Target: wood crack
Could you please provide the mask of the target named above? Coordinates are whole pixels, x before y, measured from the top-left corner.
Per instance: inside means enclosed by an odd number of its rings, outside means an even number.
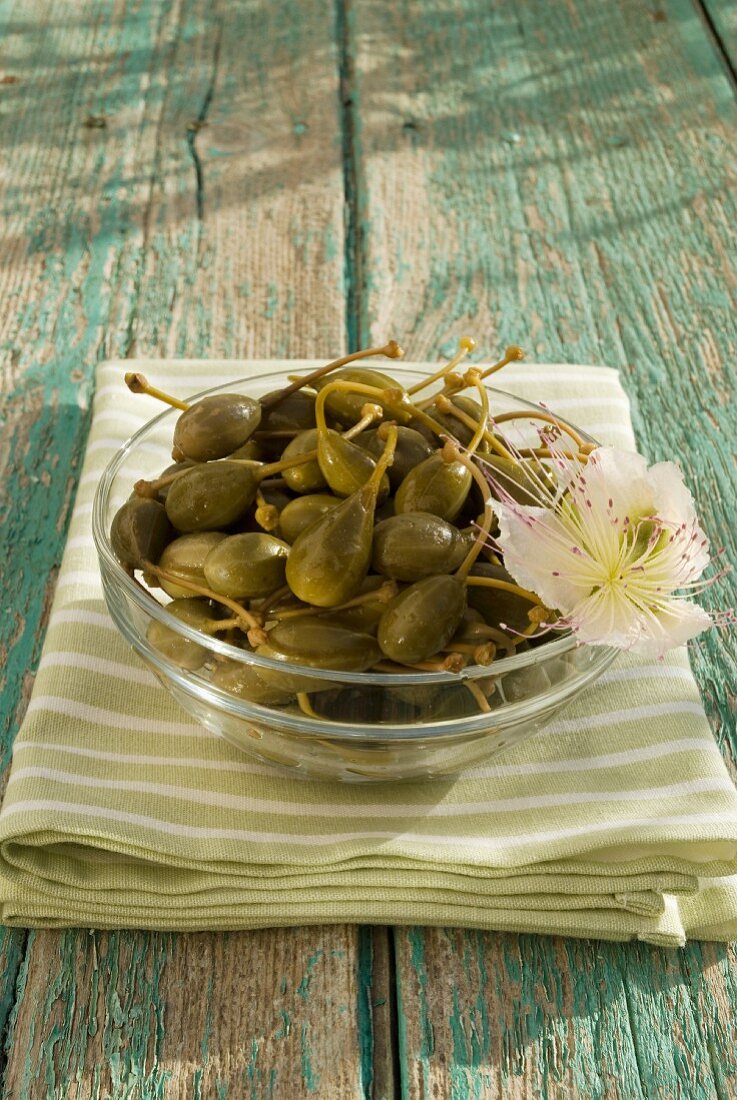
[[[222,38],[222,20],[219,20],[214,44],[212,68],[210,79],[199,113],[193,121],[188,124],[186,138],[191,157],[194,165],[196,186],[196,213],[199,221],[204,221],[204,172],[202,162],[196,146],[197,135],[206,123],[208,113],[213,99],[219,66]]]
[[[156,124],[153,146],[153,151],[149,181],[149,191],[143,218],[143,230],[141,256],[144,258],[149,245],[151,233],[151,216],[154,204],[154,198],[157,185],[162,173],[161,164],[161,140],[172,81],[166,79],[161,105]],[[182,13],[181,4],[177,8],[175,24],[176,31],[171,40],[166,56],[162,58],[162,70],[168,74],[172,72],[177,52],[181,43]],[[162,15],[159,25],[159,37],[164,38],[164,19]],[[136,289],[136,303],[137,301],[139,285]]]
[[[359,954],[358,959],[358,992],[357,1013],[359,1024],[359,1039],[362,1100],[392,1100],[400,1095],[402,1079],[398,1053],[395,960],[392,929],[384,926],[361,926],[358,931]]]
[[[9,1037],[12,1033],[14,1020],[17,1013],[17,1005],[23,994],[27,975],[27,949],[31,934],[29,930],[4,928],[2,932],[2,952],[4,964],[2,979],[3,993],[0,1002],[0,1090],[4,1096],[5,1076],[8,1057]]]
[[[730,52],[708,7],[704,0],[693,0],[694,6],[703,23],[707,34],[722,64],[733,91],[737,94],[737,71]]]
[[[153,147],[153,153],[148,192],[142,218],[142,240],[133,282],[132,303],[122,343],[121,358],[133,358],[136,352],[136,330],[139,317],[140,296],[145,274],[146,258],[151,236],[151,222],[157,184],[161,176],[161,140],[171,82],[167,80],[156,125]],[[162,69],[168,74],[172,69],[181,37],[182,15],[181,4],[177,11],[175,26],[176,30],[166,55],[162,60]],[[159,21],[158,36],[164,38],[164,16]],[[120,268],[123,258],[121,253],[118,258],[116,267]]]
[[[368,337],[364,320],[364,242],[361,224],[362,189],[360,177],[360,156],[357,129],[357,98],[353,25],[352,0],[336,0],[336,39],[338,51],[340,114],[343,166],[345,240],[344,251],[344,278],[346,290],[346,330],[347,351],[352,352],[364,345]]]

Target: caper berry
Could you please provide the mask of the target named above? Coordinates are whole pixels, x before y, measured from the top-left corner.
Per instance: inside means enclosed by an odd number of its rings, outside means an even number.
[[[327,484],[316,456],[312,459],[284,470],[282,476],[291,490],[297,493],[314,493],[326,488]],[[299,457],[309,452],[317,450],[318,432],[314,429],[309,429],[296,436],[288,443],[283,452],[282,460],[290,460]]]
[[[461,462],[446,462],[440,453],[435,453],[411,470],[403,480],[395,496],[395,512],[429,512],[450,521],[456,518],[468,496],[473,483],[472,475]]]
[[[174,629],[154,619],[150,623],[147,630],[147,638],[150,644],[169,661],[182,668],[192,671],[199,669],[208,658],[209,653],[207,649],[179,633]],[[174,599],[166,608],[167,612],[194,629],[199,629],[213,621],[216,616],[208,601],[201,598]]]
[[[290,549],[287,543],[267,533],[249,532],[229,536],[221,541],[213,548],[204,561],[204,574],[209,586],[213,591],[236,600],[246,598],[255,599],[267,596],[284,584],[286,564]]]
[[[340,503],[341,498],[325,493],[320,494],[309,494],[297,497],[285,505],[280,514],[279,521],[280,533],[287,542],[292,544],[301,532],[311,525],[318,518],[334,508]]]
[[[395,491],[410,471],[433,453],[433,446],[418,430],[400,424],[397,428],[398,435],[396,448],[393,462],[388,472],[391,489]],[[384,441],[378,429],[371,429],[360,433],[354,440],[372,455],[378,458],[384,447]]]
[[[133,496],[123,504],[114,517],[111,528],[111,541],[115,554],[122,565],[132,569],[142,569],[146,563],[157,564],[166,545],[175,534],[164,507],[159,501],[145,497]]]
[[[351,630],[345,627],[324,622],[321,616],[303,616],[278,623],[269,633],[268,646],[272,651],[293,662],[317,668],[350,671],[362,671],[369,668],[379,660],[381,655],[376,639],[367,634]]]
[[[244,395],[232,394],[220,394],[205,397],[190,406],[178,418],[174,433],[174,458],[184,457],[203,462],[224,458],[245,444],[257,427],[261,418],[261,407],[258,401]]]
[[[225,460],[196,466],[184,473],[172,483],[166,502],[166,512],[173,525],[181,532],[189,532],[205,530],[220,530],[239,519],[245,512],[255,498],[258,486],[257,465],[244,465]]]
[[[530,626],[528,614],[532,606],[530,602],[519,595],[496,588],[471,585],[468,589],[468,605],[480,612],[488,625],[498,627],[502,624],[511,628],[515,636]],[[504,567],[485,562],[476,562],[471,570],[471,575],[492,578],[510,583],[514,580]]]
[[[170,542],[161,556],[159,563],[160,567],[167,572],[179,575],[184,579],[201,585],[205,584],[204,562],[211,550],[226,538],[225,533],[204,531],[183,535]],[[192,592],[177,585],[171,581],[162,578],[160,582],[163,589],[174,598],[191,598]]]
[[[209,395],[189,404],[150,386],[141,374],[126,376],[131,390],[157,397],[183,410],[176,422],[172,454],[177,462],[156,479],[137,481],[134,494],[116,514],[111,529],[112,548],[127,571],[141,570],[144,582],[173,596],[169,613],[203,633],[202,646],[157,621],[149,625],[149,643],[168,660],[192,671],[206,664],[214,686],[261,706],[292,707],[336,721],[362,707],[372,721],[436,720],[453,692],[452,713],[476,713],[494,691],[494,677],[475,682],[485,697],[464,687],[428,689],[399,685],[396,692],[342,686],[329,678],[331,669],[358,673],[374,667],[390,673],[398,665],[453,672],[472,662],[491,663],[497,653],[520,652],[537,642],[524,593],[467,583],[476,576],[511,582],[503,565],[479,560],[494,525],[492,485],[522,504],[539,503],[547,478],[555,489],[554,477],[543,461],[505,458],[489,441],[489,408],[480,370],[461,376],[455,369],[474,342],[464,338],[458,354],[428,380],[438,384],[437,401],[421,381],[405,389],[388,374],[345,362],[365,355],[357,353],[317,369],[259,400],[237,393]],[[204,636],[219,635],[270,660],[267,666],[214,658]],[[296,664],[319,670],[314,677],[293,670]],[[393,342],[382,351],[393,358],[400,350]],[[459,390],[475,387],[479,401]],[[306,697],[321,693],[320,706]]]
[[[217,665],[210,678],[215,686],[236,696],[263,706],[281,706],[290,703],[294,697],[294,692],[286,691],[277,684],[268,682],[261,674],[261,670],[256,666],[232,660],[225,660]]]
[[[458,568],[466,554],[466,541],[457,528],[438,516],[422,512],[404,512],[377,524],[374,531],[372,563],[375,570],[387,576],[401,581],[412,582],[440,573],[448,573]]]
[[[389,604],[379,624],[378,641],[383,653],[393,661],[412,664],[425,660],[444,648],[456,632],[466,606],[465,584],[457,578],[449,575],[426,577],[408,587]]]

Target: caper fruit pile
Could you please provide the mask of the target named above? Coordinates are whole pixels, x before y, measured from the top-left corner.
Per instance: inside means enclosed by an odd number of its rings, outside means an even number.
[[[391,692],[331,681],[330,671],[401,673],[416,671],[458,672],[469,665],[486,665],[534,645],[546,613],[535,596],[518,587],[489,543],[496,528],[488,477],[521,502],[529,504],[550,472],[538,456],[510,451],[492,425],[484,377],[522,354],[514,347],[493,367],[456,370],[474,343],[466,338],[449,364],[407,389],[389,374],[354,363],[377,353],[398,359],[402,352],[394,342],[340,359],[258,399],[239,392],[206,396],[190,405],[154,389],[141,375],[125,376],[130,389],[159,398],[181,409],[174,431],[171,465],[149,480],[140,480],[113,519],[110,542],[122,567],[175,617],[203,634],[202,645],[153,619],[147,640],[168,662],[202,675],[227,692],[264,707],[299,708],[312,717],[383,722],[429,720],[459,711],[459,694],[466,714],[491,709],[494,690],[493,666],[488,677],[428,688],[398,684]],[[273,661],[277,668],[231,660],[207,647],[206,639],[214,637]],[[294,669],[301,665],[317,671],[311,676]]]

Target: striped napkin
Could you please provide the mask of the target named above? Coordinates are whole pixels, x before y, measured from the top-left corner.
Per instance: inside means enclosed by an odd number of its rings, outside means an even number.
[[[353,786],[287,777],[255,762],[190,720],[118,636],[103,602],[90,528],[92,498],[102,468],[122,440],[153,412],[149,401],[128,395],[121,381],[129,362],[100,366],[92,430],[39,671],[26,719],[17,739],[0,822],[0,904],[2,920],[11,925],[229,929],[342,921],[448,925],[684,944],[687,936],[728,939],[737,933],[737,797],[704,715],[684,651],[659,664],[624,658],[543,732],[454,781]],[[594,367],[515,366],[503,380],[521,396],[544,401],[609,443],[633,446],[627,402],[615,371]],[[190,362],[147,365],[156,382],[186,394],[275,364]]]

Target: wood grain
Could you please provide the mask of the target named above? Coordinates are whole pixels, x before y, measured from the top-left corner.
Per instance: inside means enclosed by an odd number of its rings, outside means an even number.
[[[474,0],[411,0],[389,7],[367,0],[353,0],[348,22],[357,154],[355,212],[362,242],[360,312],[363,338],[380,334],[393,319],[411,357],[436,357],[467,331],[476,335],[486,356],[510,342],[526,345],[532,359],[606,363],[620,368],[633,403],[641,449],[654,458],[680,457],[708,532],[737,561],[733,508],[737,490],[734,402],[737,357],[734,133],[737,105],[721,58],[698,9],[687,0],[660,3],[532,0],[515,5]],[[644,947],[415,929],[396,932],[402,1063],[407,1097],[569,1096],[612,1097],[728,1096],[737,1090],[734,1011],[720,1012],[737,985],[737,958],[724,947],[695,944],[675,955]],[[714,633],[694,648],[693,662],[715,732],[734,771],[737,667],[734,638]],[[734,605],[737,589],[733,575],[709,595],[712,607]]]
[[[734,945],[692,944],[686,957],[675,951],[654,951],[647,947],[525,936],[417,928],[397,930],[401,1005],[400,1059],[406,1074],[406,1095],[414,1097],[548,1098],[581,1097],[611,1100],[645,1100],[652,1097],[724,1097],[734,1095],[735,1074],[733,998],[737,989]]]
[[[1,2],[0,137],[2,141],[0,259],[3,430],[0,434],[0,537],[18,565],[0,579],[4,763],[30,692],[86,435],[94,362],[110,355],[315,355],[391,330],[402,336],[413,359],[445,351],[470,324],[488,349],[521,339],[537,359],[602,360],[624,369],[643,446],[654,458],[678,453],[690,469],[711,536],[734,547],[730,510],[736,477],[732,440],[735,334],[733,94],[713,42],[689,0],[502,4],[468,0],[407,0],[394,6],[354,0],[339,5],[339,20],[318,4],[133,0]],[[391,956],[384,933],[333,928],[249,934],[176,936],[118,933],[6,933],[0,949],[0,1022],[10,1014],[6,1095],[217,1096],[391,1096],[396,1069],[391,1049]],[[731,948],[696,944],[675,955],[646,948],[411,928],[396,933],[402,1091],[406,1096],[720,1096],[735,1092],[737,961]],[[696,670],[725,753],[734,748],[735,654],[716,637],[695,653]],[[729,5],[709,0],[714,26],[729,29]],[[717,601],[734,602],[735,584],[727,581]],[[344,186],[349,200],[347,239],[343,227]]]
[[[101,357],[141,355],[261,356],[333,354],[344,347],[346,323],[343,299],[343,197],[337,63],[332,14],[319,4],[145,0],[0,2],[0,141],[2,145],[0,259],[3,426],[0,441],[3,560],[11,549],[13,566],[1,578],[0,656],[5,764],[31,690],[88,427],[94,365]],[[363,1096],[377,1024],[370,1003],[382,998],[357,929],[339,927],[229,935],[91,934],[86,931],[6,933],[0,956],[2,1025],[8,1020],[6,1091],[8,1097],[283,1096]]]
[[[307,1096],[361,1098],[365,1095],[357,1061],[358,1037],[356,953],[358,929],[344,926],[327,929],[301,928],[285,940],[271,932],[188,935],[98,932],[32,933],[15,1022],[15,1045],[6,1076],[6,1096],[74,1096],[80,1100],[92,1100],[104,1096],[187,1098],[198,1097],[290,1097]]]

